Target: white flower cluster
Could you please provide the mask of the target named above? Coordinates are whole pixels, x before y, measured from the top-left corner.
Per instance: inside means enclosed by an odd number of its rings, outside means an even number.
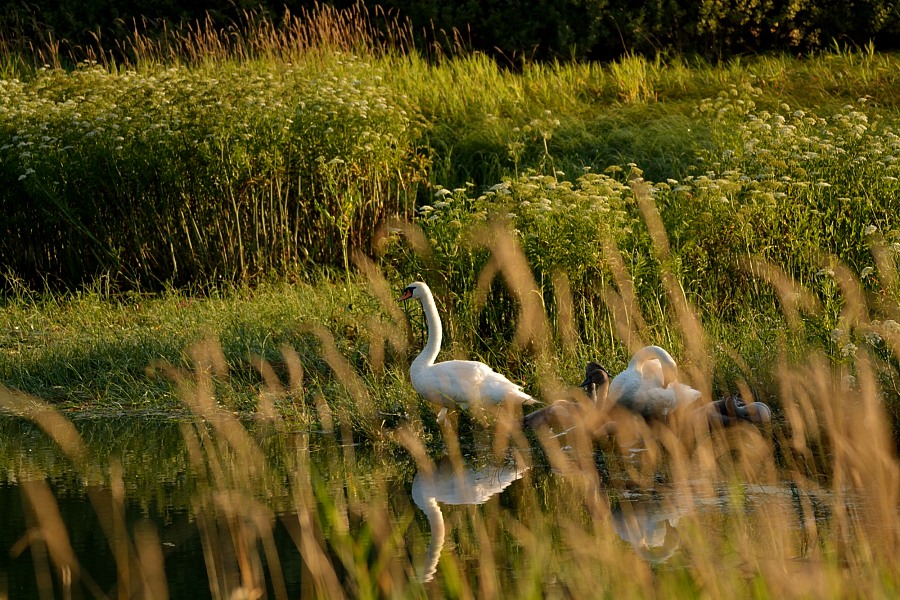
[[[385,87],[376,68],[354,57],[337,57],[331,62],[302,65],[231,64],[190,68],[178,67],[115,71],[88,64],[72,71],[44,70],[32,81],[0,80],[0,120],[8,125],[0,133],[0,160],[18,167],[20,182],[35,180],[46,186],[68,178],[75,165],[132,165],[133,170],[146,169],[148,162],[162,165],[208,157],[210,161],[226,161],[241,174],[282,159],[280,149],[294,137],[297,145],[305,148],[317,145],[332,168],[372,153],[400,153],[401,140],[417,122],[407,106],[409,100]],[[80,178],[87,170],[75,168]]]

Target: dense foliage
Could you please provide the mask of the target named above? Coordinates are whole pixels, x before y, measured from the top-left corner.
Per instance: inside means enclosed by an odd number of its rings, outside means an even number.
[[[611,63],[529,63],[511,72],[482,54],[461,53],[438,61],[379,45],[364,24],[325,10],[311,24],[294,20],[286,38],[261,24],[242,33],[205,29],[179,39],[184,56],[137,36],[135,65],[81,63],[76,69],[47,67],[0,79],[0,259],[8,298],[44,287],[77,291],[90,281],[110,282],[112,290],[156,291],[188,283],[215,292],[222,282],[294,281],[331,267],[350,285],[359,250],[370,257],[385,288],[425,278],[437,293],[450,347],[492,354],[523,381],[545,378],[528,355],[514,352],[524,284],[512,284],[495,257],[506,234],[523,250],[519,271],[534,279],[545,310],[570,372],[598,354],[612,366],[624,359],[629,339],[655,340],[677,350],[685,341],[670,319],[679,302],[687,299],[722,350],[748,359],[773,392],[774,345],[790,329],[799,354],[810,340],[824,347],[837,364],[852,372],[859,347],[876,354],[885,390],[900,390],[892,341],[898,319],[900,227],[897,220],[900,74],[896,56],[872,51],[837,51],[804,60],[768,56],[710,64],[630,55]],[[80,364],[101,364],[110,381],[119,381],[115,357],[134,352],[138,378],[160,345],[105,339],[100,354],[60,361],[44,348],[43,326],[25,334],[14,309],[7,314],[7,342],[15,351],[6,380],[29,390],[67,389]],[[405,352],[397,310],[373,318],[351,286],[328,321],[342,330],[357,366],[390,363],[390,351]],[[164,356],[176,355],[187,339],[165,341]],[[80,357],[82,343],[54,324],[61,338],[74,340],[73,356]],[[785,292],[785,280],[803,291]],[[297,343],[290,331],[277,339]],[[26,355],[36,361],[22,372]],[[265,337],[280,326],[264,325]]]
[[[234,281],[266,272],[285,272],[310,263],[346,266],[347,248],[366,245],[374,223],[386,215],[408,212],[418,173],[414,148],[416,116],[403,97],[384,87],[377,69],[355,58],[315,70],[276,66],[244,66],[210,71],[173,68],[115,73],[86,65],[72,72],[49,71],[30,84],[11,79],[0,81],[2,211],[7,216],[1,254],[6,265],[23,274],[42,273],[52,282],[78,283],[105,271],[133,283]]]
[[[373,14],[387,13],[409,21],[417,46],[423,50],[434,44],[450,48],[460,43],[471,49],[485,51],[516,65],[521,58],[612,59],[627,53],[653,54],[667,52],[718,58],[749,52],[776,51],[807,53],[841,44],[862,46],[873,40],[881,50],[900,47],[900,11],[892,0],[863,0],[851,3],[838,0],[751,1],[725,0],[676,0],[638,4],[624,0],[553,0],[539,3],[517,0],[499,2],[451,1],[368,0],[362,3]],[[248,9],[277,20],[286,8],[295,13],[321,4],[344,8],[354,3],[348,0],[318,3],[307,0],[192,0],[186,3],[169,0],[112,0],[66,1],[32,0],[8,4],[0,16],[7,43],[15,45],[42,44],[51,39],[73,47],[99,44],[107,50],[117,50],[116,43],[137,27],[148,27],[151,36],[162,32],[164,22],[170,27],[210,18],[219,28],[244,17]]]

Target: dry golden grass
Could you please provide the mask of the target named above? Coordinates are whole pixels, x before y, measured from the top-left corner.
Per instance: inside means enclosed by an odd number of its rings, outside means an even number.
[[[322,355],[347,392],[344,402],[315,396],[323,431],[337,427],[345,472],[324,474],[303,436],[282,455],[288,477],[273,467],[246,424],[216,403],[214,380],[228,375],[218,342],[211,340],[193,347],[194,370],[167,369],[195,418],[180,425],[194,475],[200,483],[191,509],[202,546],[212,598],[291,598],[275,536],[276,523],[283,523],[303,561],[302,597],[632,597],[890,598],[899,590],[895,553],[900,544],[900,469],[872,358],[864,349],[856,354],[854,383],[818,349],[811,346],[802,360],[783,359],[776,375],[782,394],[772,427],[740,426],[727,431],[684,425],[641,427],[644,450],[632,456],[617,447],[598,449],[582,427],[561,438],[523,434],[513,413],[479,416],[468,426],[462,418],[441,428],[443,458],[430,451],[417,397],[408,391],[409,421],[390,431],[379,426],[379,392],[339,351],[331,332],[319,324],[311,329],[322,342]],[[129,531],[124,516],[125,497],[121,464],[113,459],[106,467],[109,485],[88,487],[89,497],[114,554],[117,572],[116,590],[104,592],[81,566],[48,485],[38,477],[23,477],[21,491],[28,510],[28,531],[12,550],[15,556],[30,550],[41,594],[167,598],[168,589],[159,531],[147,520]],[[554,333],[522,251],[504,228],[475,236],[493,255],[477,289],[484,295],[494,277],[501,276],[521,307],[515,344],[536,358],[546,398],[577,395],[554,371],[555,338],[574,345],[569,318],[561,318]],[[684,297],[674,276],[664,279],[673,322],[691,366],[683,374],[708,396],[713,365],[697,312]],[[75,469],[85,469],[85,446],[70,421],[43,401],[0,389],[0,406],[41,426],[71,459]],[[285,387],[265,359],[254,357],[253,364],[265,381],[255,421],[279,435],[286,424],[277,404],[302,386],[303,368],[295,351],[282,348],[291,381]],[[418,509],[389,486],[398,451],[408,453],[422,477],[475,494],[462,502],[431,494],[426,526]],[[371,366],[382,369],[387,345],[404,349],[402,316],[383,277],[369,261],[355,259],[392,321],[372,325]],[[614,268],[618,290],[606,290],[614,314],[627,325],[616,330],[628,347],[648,341],[623,268]],[[750,260],[745,269],[777,288],[790,325],[800,310],[815,310],[814,302],[776,266]],[[879,331],[898,357],[898,334],[869,323],[868,310],[853,277],[838,265],[847,322]],[[358,471],[354,434],[369,430],[370,449],[383,461],[373,474]],[[639,194],[660,261],[665,265],[667,242],[649,197]],[[498,492],[519,478],[524,481],[505,504],[497,501]]]

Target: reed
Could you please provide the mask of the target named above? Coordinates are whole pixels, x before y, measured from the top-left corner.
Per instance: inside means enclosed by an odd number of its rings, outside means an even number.
[[[256,364],[266,375],[255,416],[262,429],[244,423],[218,405],[216,380],[230,376],[219,343],[213,340],[193,346],[191,369],[165,367],[188,411],[196,416],[180,426],[195,489],[190,500],[212,597],[385,597],[547,595],[607,593],[641,597],[672,595],[804,596],[812,590],[827,597],[891,597],[897,585],[892,553],[900,539],[896,513],[900,473],[875,367],[879,359],[872,350],[859,349],[854,361],[855,383],[849,383],[821,350],[809,345],[805,356],[783,356],[776,374],[780,395],[773,430],[743,429],[694,433],[663,428],[646,432],[647,451],[634,459],[596,450],[574,430],[564,449],[556,438],[527,438],[508,429],[499,415],[495,425],[467,425],[465,416],[441,431],[442,443],[429,442],[427,421],[407,420],[368,436],[367,451],[349,442],[361,429],[350,412],[366,420],[383,407],[372,373],[358,372],[332,346],[321,351],[351,395],[345,405],[339,395],[326,399],[341,426],[334,431],[331,463],[312,453],[306,435],[288,435],[288,415],[272,406],[291,389],[303,389],[296,379],[284,388],[262,358]],[[129,531],[122,517],[127,499],[121,462],[90,463],[81,437],[64,415],[37,399],[3,389],[0,401],[5,409],[33,421],[50,436],[81,473],[99,473],[100,483],[90,496],[116,560],[115,594],[167,596],[167,575],[176,567],[166,562],[157,526],[147,520]],[[33,516],[14,553],[31,552],[45,592],[104,594],[73,550],[50,489],[33,473],[23,487],[23,500]],[[464,477],[478,469],[525,481],[507,501],[466,508],[441,504],[427,519],[411,501],[399,499],[386,483],[410,461],[431,477]],[[495,273],[517,292],[520,344],[529,345],[544,370],[554,368],[535,341],[534,319],[541,316],[538,288],[524,264],[522,250],[496,242],[491,256],[500,263]],[[285,557],[273,534],[284,525],[304,564],[299,588],[285,580]],[[666,542],[622,543],[628,527],[639,528],[650,512],[665,522]],[[687,305],[670,314],[686,349],[708,345],[677,311],[697,312]],[[683,372],[700,388],[711,388],[709,366],[693,360]],[[268,428],[293,441],[272,455],[259,435]],[[358,452],[374,453],[377,461],[358,469]],[[897,352],[896,332],[883,331],[886,342]],[[419,404],[406,383],[405,400],[411,408]],[[709,503],[728,506],[724,522]],[[867,314],[856,306],[858,325],[864,326]],[[794,498],[761,490],[793,490]],[[511,452],[511,462],[495,464]]]
[[[897,592],[893,552],[900,540],[897,516],[900,469],[877,370],[883,367],[877,348],[858,348],[850,363],[836,362],[810,340],[801,355],[783,353],[774,376],[780,389],[771,430],[747,426],[724,432],[660,427],[644,431],[647,450],[636,457],[596,449],[579,429],[570,433],[563,444],[556,438],[524,436],[500,414],[485,421],[461,415],[437,433],[407,381],[392,384],[368,368],[348,362],[330,334],[319,328],[322,355],[343,391],[332,390],[323,400],[338,426],[314,446],[309,433],[294,433],[285,401],[305,389],[312,364],[305,363],[302,379],[291,347],[281,348],[292,375],[282,383],[269,361],[253,359],[265,383],[249,423],[223,408],[217,391],[231,376],[224,350],[216,340],[201,341],[190,349],[191,366],[159,366],[176,384],[189,417],[178,425],[194,485],[189,499],[212,597],[426,597],[594,595],[599,588],[606,594],[657,598],[659,595],[888,597]],[[21,488],[29,511],[28,531],[13,553],[31,553],[42,593],[167,597],[166,549],[159,530],[147,520],[130,529],[124,520],[128,491],[120,461],[93,457],[88,444],[63,414],[39,399],[4,389],[0,393],[4,410],[36,423],[70,459],[75,469],[98,480],[89,492],[117,567],[113,586],[108,593],[82,566],[67,534],[71,526],[54,510],[54,494],[33,471]],[[571,379],[557,371],[564,324],[549,321],[524,251],[503,228],[483,239],[496,266],[481,281],[501,276],[517,307],[516,341],[520,354],[533,355],[539,382]],[[702,390],[711,390],[716,354],[709,351],[709,334],[696,326],[701,314],[689,301],[679,305],[677,284],[666,304],[671,336],[684,348],[683,376]],[[444,497],[428,496],[426,483],[483,476],[510,486],[504,501],[489,497],[483,505],[454,506]],[[878,333],[893,357],[900,351],[897,331],[872,322],[857,281],[841,270],[839,286],[845,296],[844,315],[853,326]],[[402,388],[402,409],[410,413],[393,423],[364,426],[385,409],[385,391],[398,384]],[[751,269],[776,286],[786,303],[803,294],[773,266],[758,262]],[[639,188],[655,251],[664,264],[667,234],[653,226],[652,200]],[[394,486],[426,485],[425,497],[437,502],[423,512]],[[274,531],[284,526],[303,566],[298,577]],[[368,278],[386,314],[398,314],[374,272]],[[546,398],[565,393],[565,387],[542,386]],[[609,345],[633,343],[634,331]],[[608,358],[610,349],[591,348]],[[623,312],[637,309],[623,301]]]
[[[130,501],[147,505],[126,462],[91,450],[93,441],[68,409],[90,414],[122,407],[178,414],[177,456],[155,466],[167,482],[189,473],[182,488],[212,597],[597,596],[894,597],[899,586],[892,553],[897,546],[900,314],[897,266],[900,232],[891,200],[898,196],[896,56],[837,52],[804,62],[768,56],[715,66],[631,57],[615,65],[523,65],[520,72],[504,71],[479,54],[428,55],[412,52],[405,24],[375,29],[368,14],[322,9],[275,25],[253,15],[223,31],[205,22],[154,40],[137,32],[114,53],[101,49],[68,71],[62,50],[48,42],[34,71],[2,40],[0,198],[10,233],[2,238],[4,264],[25,264],[44,281],[5,271],[0,339],[0,407],[43,430],[75,472],[112,554],[113,575],[88,573],[73,541],[86,525],[67,521],[45,465],[25,460],[6,471],[21,487],[29,531],[9,545],[19,557],[31,555],[38,595],[167,596],[175,587],[160,524],[128,521]],[[597,358],[615,373],[643,343],[660,343],[679,357],[685,378],[708,395],[725,391],[770,402],[777,416],[771,430],[646,429],[647,450],[634,459],[573,433],[564,441],[526,436],[501,415],[461,415],[443,429],[407,382],[408,361],[421,342],[422,324],[396,304],[394,291],[416,278],[429,281],[444,319],[448,356],[483,359],[548,400],[576,395],[585,361]],[[479,506],[443,505],[425,515],[408,495],[418,472],[424,477],[495,477],[509,483],[508,494]],[[661,543],[637,542],[625,534],[656,514]],[[166,287],[189,281],[193,293]]]

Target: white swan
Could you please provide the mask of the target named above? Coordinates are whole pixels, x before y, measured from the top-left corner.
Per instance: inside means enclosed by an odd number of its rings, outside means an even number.
[[[680,546],[680,538],[676,529],[680,516],[680,511],[670,506],[665,506],[660,498],[622,497],[612,512],[612,519],[615,530],[622,539],[630,544],[640,557],[652,563],[662,563],[669,559]]]
[[[448,408],[456,406],[497,405],[506,402],[521,404],[533,404],[538,402],[512,382],[483,363],[475,361],[453,360],[435,363],[442,341],[442,326],[432,293],[426,283],[414,282],[405,288],[400,301],[414,298],[420,301],[424,311],[427,329],[427,343],[421,352],[413,361],[409,372],[414,389],[428,401],[442,407],[437,420],[444,421]]]
[[[630,361],[627,369],[614,377],[609,387],[608,394],[609,401],[641,415],[648,420],[665,420],[673,410],[689,404],[699,399],[701,392],[685,384],[678,382],[678,371],[676,363],[669,353],[659,346],[647,346],[637,351]]]
[[[456,465],[445,455],[431,470],[417,472],[413,480],[411,494],[415,503],[426,515],[431,531],[431,538],[423,566],[420,570],[420,580],[427,582],[433,579],[445,538],[445,524],[439,503],[451,505],[472,504],[483,504],[491,497],[501,492],[516,480],[522,477],[529,468],[512,463],[508,463],[476,469],[462,465]]]
[[[758,424],[766,424],[771,422],[772,412],[767,404],[757,401],[746,403],[738,396],[726,396],[709,404],[705,412],[708,422],[710,426],[732,427],[743,422]]]

